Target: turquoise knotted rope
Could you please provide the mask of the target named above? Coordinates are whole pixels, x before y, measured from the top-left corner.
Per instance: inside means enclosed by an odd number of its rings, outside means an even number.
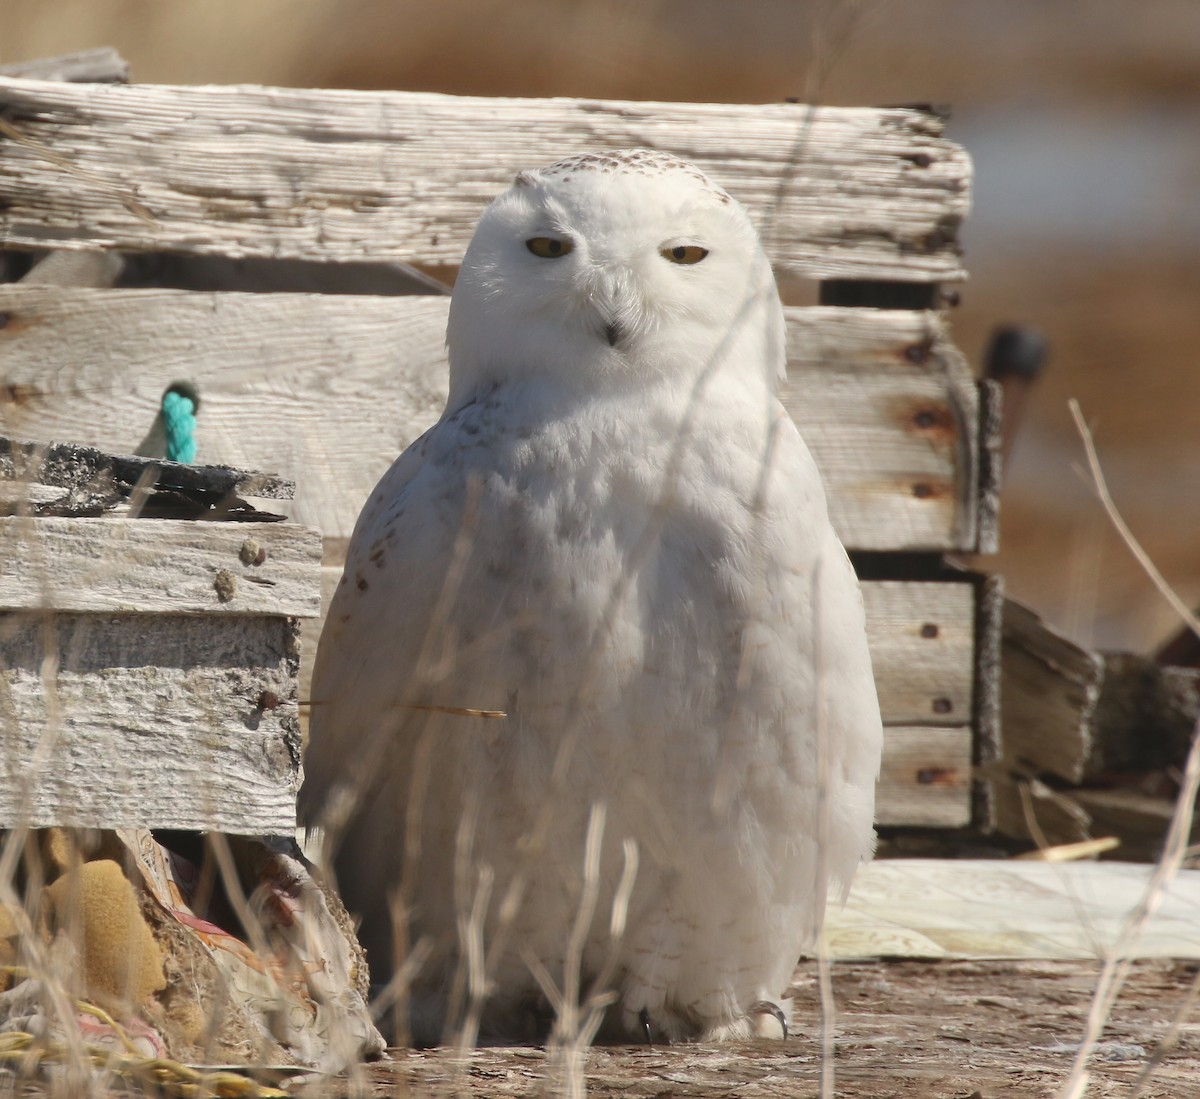
[[[166,444],[166,458],[170,461],[186,463],[194,462],[197,451],[195,435],[196,427],[196,406],[198,402],[173,387],[165,392],[162,401],[162,414]]]

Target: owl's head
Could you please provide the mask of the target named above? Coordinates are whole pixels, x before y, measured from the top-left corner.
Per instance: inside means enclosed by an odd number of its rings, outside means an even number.
[[[453,294],[448,332],[452,401],[483,384],[544,378],[594,391],[677,379],[690,384],[703,373],[735,369],[769,387],[783,371],[783,315],[770,267],[745,209],[695,167],[668,154],[645,150],[579,155],[518,176],[513,186],[488,206],[466,253]]]

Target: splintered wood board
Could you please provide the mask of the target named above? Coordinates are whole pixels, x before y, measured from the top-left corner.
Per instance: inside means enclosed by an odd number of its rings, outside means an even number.
[[[862,584],[869,640],[885,730],[883,764],[877,792],[877,823],[894,826],[961,827],[971,822],[975,589],[970,583],[872,581]],[[313,662],[325,615],[341,575],[341,567],[326,566],[321,569],[322,617],[304,622],[300,687],[300,700],[309,700]]]
[[[327,260],[392,260],[457,265],[482,208],[522,170],[580,152],[641,146],[668,150],[697,163],[752,211],[779,271],[806,277],[933,281],[962,279],[958,229],[969,208],[970,160],[961,148],[943,137],[943,120],[921,110],[828,108],[784,103],[757,105],[456,97],[436,94],[263,88],[86,85],[0,77],[0,195],[0,237],[11,247],[177,251]]]
[[[400,451],[438,418],[445,400],[448,379],[444,343],[448,299],[437,297],[392,298],[295,294],[208,293],[164,290],[89,290],[4,286],[0,294],[0,432],[18,438],[69,440],[119,452],[133,451],[150,430],[165,386],[180,378],[194,383],[202,397],[197,429],[200,460],[277,471],[298,482],[292,518],[323,530],[328,545],[347,538],[370,491]],[[780,396],[808,442],[827,482],[833,521],[848,548],[875,551],[975,551],[979,540],[980,476],[979,393],[936,313],[812,307],[788,309],[789,378]]]
[[[273,616],[66,613],[19,611],[0,613],[0,826],[153,827],[259,835],[290,834],[295,827],[295,798],[299,782],[300,734],[296,689],[298,630],[295,619]],[[146,521],[155,527],[191,525]]]
[[[1075,784],[1083,781],[1093,746],[1093,721],[1100,698],[1105,672],[1104,656],[1081,647],[1044,623],[1032,610],[1010,599],[1004,605],[1002,702],[1005,730],[1005,747],[1008,758],[1034,774],[1049,771]]]

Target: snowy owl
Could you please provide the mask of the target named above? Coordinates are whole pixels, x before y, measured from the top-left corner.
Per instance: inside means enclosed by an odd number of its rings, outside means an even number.
[[[770,268],[745,209],[694,166],[657,151],[582,154],[519,176],[483,213],[454,288],[448,323],[449,397],[443,416],[384,475],[359,517],[317,654],[301,813],[334,836],[336,880],[360,930],[376,982],[410,959],[412,1037],[433,1043],[473,1020],[482,1036],[521,1037],[535,1024],[587,1017],[603,1037],[666,1040],[787,1034],[782,999],[799,956],[814,941],[829,893],[844,893],[857,866],[870,857],[882,730],[857,579],[830,522],[817,466],[773,391],[785,368],[783,312]]]

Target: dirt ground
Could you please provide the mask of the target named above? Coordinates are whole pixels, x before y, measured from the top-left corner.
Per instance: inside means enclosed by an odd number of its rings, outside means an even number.
[[[836,964],[833,975],[838,1011],[834,1093],[841,1099],[1007,1099],[1055,1096],[1067,1079],[1084,1026],[1099,967],[1095,962],[934,962],[903,960]],[[820,1086],[819,1008],[815,965],[803,964],[796,974],[795,1033],[788,1041],[659,1047],[597,1047],[588,1053],[585,1071],[588,1094],[595,1097],[631,1096],[664,1099],[720,1096],[726,1099],[779,1096],[816,1099]],[[1200,1010],[1181,1020],[1175,1049],[1164,1053],[1140,1093],[1132,1089],[1166,1035],[1200,969],[1196,962],[1153,960],[1136,963],[1093,1059],[1088,1099],[1138,1095],[1146,1099],[1183,1099],[1200,1096]],[[541,1048],[479,1049],[461,1066],[448,1050],[394,1051],[394,1061],[367,1067],[366,1094],[374,1096],[413,1095],[513,1096],[561,1093],[561,1084]]]

